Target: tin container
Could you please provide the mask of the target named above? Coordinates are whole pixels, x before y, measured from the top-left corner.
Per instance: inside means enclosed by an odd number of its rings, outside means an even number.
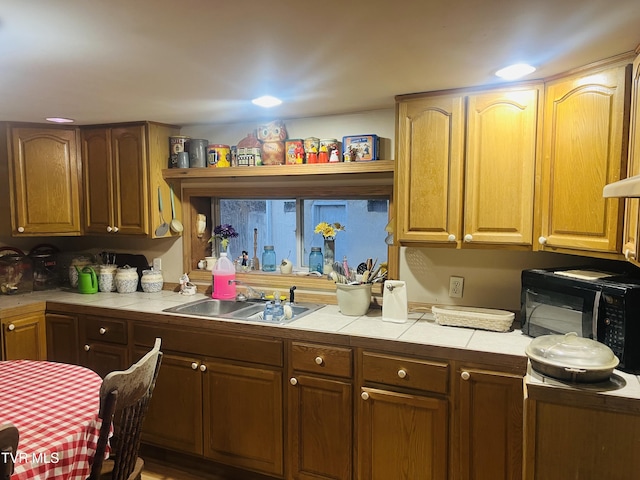
[[[209,142],[205,139],[191,139],[189,142],[189,148],[190,168],[203,168],[207,167],[207,149]]]
[[[185,136],[170,136],[169,141],[170,153],[169,168],[178,168],[178,153],[183,152],[188,152],[188,143],[191,137]]]
[[[369,161],[378,160],[379,150],[379,137],[376,135],[360,135],[356,136],[347,136],[343,137],[343,153],[345,161]]]
[[[219,168],[231,166],[231,156],[230,149],[229,145],[217,144],[208,145],[207,153],[207,157],[208,167],[215,167]]]
[[[305,158],[304,143],[302,139],[290,139],[285,142],[286,164],[304,164]]]
[[[320,143],[320,139],[316,137],[309,137],[304,140],[304,147],[305,153],[306,163],[318,163],[318,155]]]

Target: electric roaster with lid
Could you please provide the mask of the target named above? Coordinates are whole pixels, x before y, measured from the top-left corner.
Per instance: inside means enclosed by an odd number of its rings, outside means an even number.
[[[532,368],[541,373],[558,379],[576,382],[601,382],[609,379],[615,367],[619,365],[619,360],[610,348],[599,342],[579,336],[572,332],[562,335],[544,335],[536,338],[526,347],[525,352],[530,359]]]

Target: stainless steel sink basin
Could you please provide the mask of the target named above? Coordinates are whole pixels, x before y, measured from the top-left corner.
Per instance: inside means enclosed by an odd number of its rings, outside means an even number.
[[[213,299],[203,299],[178,306],[165,309],[162,311],[180,314],[199,316],[207,318],[216,318],[253,321],[265,323],[280,324],[288,323],[315,311],[325,306],[318,304],[299,303],[290,306],[293,314],[292,318],[287,318],[270,321],[264,319],[262,313],[264,309],[265,301],[253,300],[241,302],[237,301],[229,301]]]

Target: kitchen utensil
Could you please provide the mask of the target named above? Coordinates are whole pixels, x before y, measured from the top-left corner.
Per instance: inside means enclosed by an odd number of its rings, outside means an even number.
[[[544,335],[536,338],[525,348],[525,352],[530,359],[532,368],[546,375],[563,380],[568,380],[574,382],[596,382],[605,381],[609,379],[615,367],[619,364],[619,360],[610,348],[599,342],[583,337],[579,337],[574,331],[563,335]]]
[[[176,218],[175,214],[174,195],[172,186],[170,184],[170,197],[171,205],[172,219],[170,225],[171,230],[177,233],[181,233],[183,230],[183,226],[181,222]]]
[[[257,228],[254,228],[254,243],[253,248],[254,246],[253,266],[254,270],[260,270],[259,264],[259,260],[257,256],[257,237],[258,233]]]
[[[98,278],[94,269],[90,266],[86,266],[81,269],[76,266],[76,269],[78,273],[78,292],[85,294],[92,294],[98,292]]]
[[[155,235],[159,237],[165,236],[169,229],[169,226],[164,219],[163,214],[163,205],[161,191],[159,186],[158,189],[158,198],[160,218],[161,223],[155,231]]]
[[[406,323],[408,316],[408,307],[406,282],[397,280],[389,280],[384,283],[383,293],[382,318],[383,321],[395,323]]]

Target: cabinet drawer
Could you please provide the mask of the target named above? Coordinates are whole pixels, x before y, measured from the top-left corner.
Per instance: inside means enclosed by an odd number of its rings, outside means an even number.
[[[449,365],[445,362],[430,361],[418,359],[412,359],[368,352],[363,352],[362,358],[363,362],[363,382],[372,382],[444,394],[448,393],[449,373]]]
[[[127,345],[127,326],[126,321],[122,320],[108,319],[100,317],[86,317],[80,321],[83,326],[85,334],[87,340],[91,340],[109,342]]]
[[[312,344],[293,342],[291,348],[291,361],[294,370],[343,377],[352,377],[352,350],[348,348],[343,348]]]

